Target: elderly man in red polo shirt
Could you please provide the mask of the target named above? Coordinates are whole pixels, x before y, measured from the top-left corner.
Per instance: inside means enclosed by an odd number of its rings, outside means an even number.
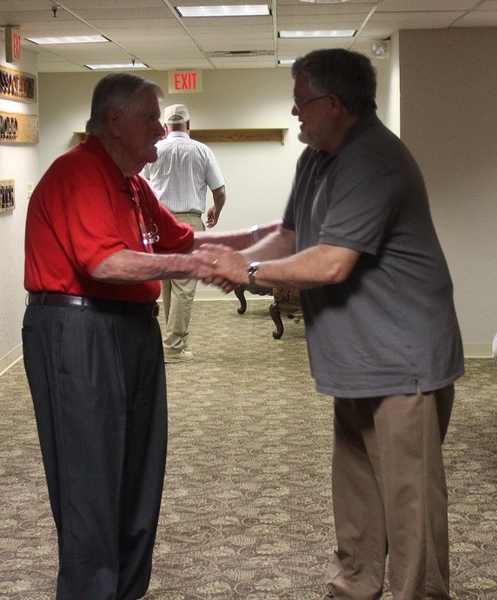
[[[162,278],[199,278],[210,272],[191,251],[206,238],[230,244],[230,234],[195,233],[189,225],[180,223],[160,204],[146,181],[138,175],[146,163],[157,159],[156,142],[164,135],[159,104],[162,93],[157,84],[127,73],[106,75],[95,87],[88,127],[89,139],[56,160],[38,184],[29,203],[26,230],[25,286],[29,293],[23,328],[24,361],[33,399],[51,505],[58,533],[59,563],[56,600],[136,600],[144,595],[148,587],[164,477],[167,437],[166,388],[161,332],[156,318]],[[250,228],[236,239],[239,247],[253,243]]]

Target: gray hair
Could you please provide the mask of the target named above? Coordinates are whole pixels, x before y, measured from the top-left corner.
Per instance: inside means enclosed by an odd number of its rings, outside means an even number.
[[[375,99],[376,95],[376,71],[371,62],[366,56],[359,53],[342,49],[324,49],[311,52],[295,61],[292,66],[292,75],[294,79],[298,76],[308,81],[310,89],[317,94],[335,93],[340,99],[344,106],[354,115],[363,116],[375,111],[377,107]]]
[[[162,89],[158,85],[151,81],[130,73],[114,73],[107,75],[98,82],[93,93],[90,118],[86,124],[86,133],[97,135],[101,133],[105,126],[107,117],[108,110],[112,108],[116,108],[124,112],[131,117],[136,109],[136,98],[144,91],[148,89],[152,90],[159,98],[163,98],[163,94]]]

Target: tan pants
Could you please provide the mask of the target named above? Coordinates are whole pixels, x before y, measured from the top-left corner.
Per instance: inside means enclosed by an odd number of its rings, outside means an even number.
[[[326,575],[326,582],[330,593],[325,597],[343,600],[372,600],[381,598],[387,554],[389,567],[389,583],[394,600],[450,600],[447,503],[447,494],[441,446],[448,426],[454,395],[454,385],[424,395],[420,390],[414,395],[358,399],[335,399],[335,435],[333,461],[333,500],[337,546]]]
[[[195,296],[197,281],[193,279],[171,279],[162,281],[162,296],[166,325],[163,338],[164,348],[165,354],[170,355],[178,353],[183,349],[188,349],[189,328],[193,303]],[[187,223],[193,227],[195,231],[203,231],[205,227],[200,215],[196,215],[192,213],[177,213],[175,216],[179,222]]]

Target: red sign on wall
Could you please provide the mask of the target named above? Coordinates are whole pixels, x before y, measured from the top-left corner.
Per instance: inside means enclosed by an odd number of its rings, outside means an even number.
[[[202,73],[199,71],[177,71],[168,73],[169,92],[170,94],[175,93],[193,93],[202,92]]]
[[[19,61],[21,58],[21,36],[10,26],[5,26],[5,41],[6,61],[8,62]]]
[[[21,59],[21,36],[16,33],[13,33],[13,55],[14,59],[19,60]]]

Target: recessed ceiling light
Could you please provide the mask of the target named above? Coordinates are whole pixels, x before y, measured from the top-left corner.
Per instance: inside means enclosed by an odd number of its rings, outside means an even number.
[[[356,34],[356,30],[317,30],[315,31],[279,31],[277,35],[281,38],[324,38],[347,37],[352,37]]]
[[[223,17],[246,16],[266,16],[270,15],[269,5],[220,5],[218,6],[179,6],[174,7],[181,17]]]
[[[123,63],[105,64],[85,64],[85,68],[86,67],[92,70],[115,70],[128,69],[132,70],[139,69],[148,69],[149,67],[143,63],[134,61],[136,62]]]
[[[29,41],[39,45],[66,44],[96,43],[109,42],[109,40],[103,36],[99,35],[89,35],[87,36],[73,36],[51,37],[29,38],[25,38]]]

